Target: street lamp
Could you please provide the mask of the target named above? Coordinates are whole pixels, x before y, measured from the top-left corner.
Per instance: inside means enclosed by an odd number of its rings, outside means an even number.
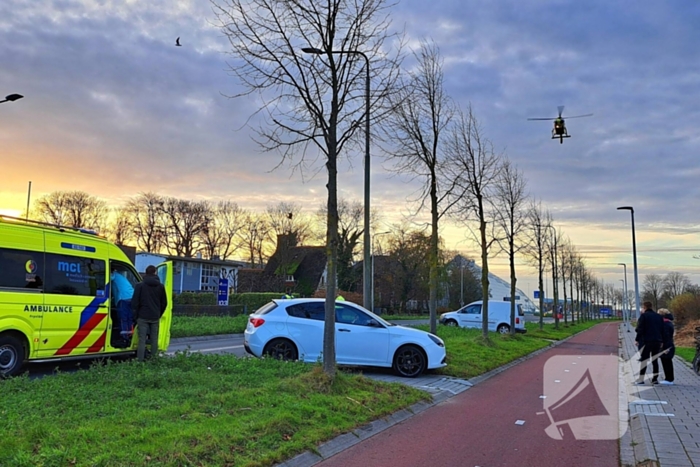
[[[9,94],[11,95],[7,95],[4,100],[0,100],[0,103],[7,102],[12,102],[20,99],[25,97],[19,94]]]
[[[375,263],[374,244],[372,249],[371,264],[371,300],[372,308],[367,308],[374,313],[374,302],[375,289],[374,278]],[[391,233],[389,230],[385,232],[377,233],[374,237],[374,241],[379,236]]]
[[[329,54],[343,54],[360,55],[365,59],[366,77],[365,104],[366,108],[365,117],[365,130],[366,134],[365,149],[364,174],[364,228],[363,239],[364,243],[363,256],[363,304],[366,309],[371,310],[373,295],[371,264],[370,212],[370,64],[368,56],[363,52],[354,50],[336,51],[325,51],[321,49],[309,47],[300,49],[305,53],[318,55]]]
[[[631,214],[631,221],[632,239],[633,251],[634,273],[635,288],[636,310],[636,317],[638,317],[640,313],[640,300],[638,278],[638,268],[637,263],[636,242],[635,231],[634,214],[634,210],[632,206],[624,206],[616,208],[619,210],[629,210]]]
[[[623,315],[623,322],[626,322],[627,326],[627,331],[630,332],[629,326],[630,316],[630,308],[628,292],[626,264],[624,263],[618,263],[618,265],[622,265],[624,270],[624,301],[626,308],[626,319]]]

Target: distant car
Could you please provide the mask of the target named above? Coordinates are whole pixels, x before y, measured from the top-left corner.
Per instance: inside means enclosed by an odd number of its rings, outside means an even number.
[[[477,301],[469,304],[456,311],[441,314],[439,323],[450,326],[458,326],[466,328],[482,328],[482,301]],[[510,302],[498,301],[488,301],[488,330],[506,334],[510,332]],[[521,304],[516,304],[515,331],[521,333],[526,333],[524,316],[524,312]]]
[[[352,302],[338,301],[335,305],[336,362],[341,365],[391,367],[398,375],[406,377],[417,377],[425,371],[446,366],[446,353],[444,343],[439,337],[421,330],[394,325]],[[325,311],[325,299],[278,299],[265,305],[250,315],[244,335],[244,346],[247,352],[258,357],[265,355],[286,360],[301,360],[307,362],[317,362],[322,358]]]

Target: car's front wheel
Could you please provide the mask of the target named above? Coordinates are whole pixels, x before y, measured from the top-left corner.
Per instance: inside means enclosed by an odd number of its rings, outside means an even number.
[[[510,331],[510,326],[509,326],[505,324],[502,324],[498,326],[497,331],[498,333],[503,334],[508,334]]]
[[[452,319],[447,319],[444,324],[447,326],[457,327],[458,325],[457,321]]]
[[[405,377],[416,377],[423,373],[427,367],[427,359],[421,348],[414,345],[405,345],[397,350],[394,356],[393,367],[395,372],[399,375]]]
[[[295,345],[287,339],[278,338],[270,341],[264,348],[263,354],[273,358],[288,361],[293,361],[298,359],[298,353]]]

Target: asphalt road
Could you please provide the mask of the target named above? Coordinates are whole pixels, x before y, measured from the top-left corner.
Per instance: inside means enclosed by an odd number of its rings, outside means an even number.
[[[555,355],[617,355],[618,345],[617,323],[604,323],[574,337],[560,346],[555,347],[478,384],[466,391],[354,446],[319,464],[318,467],[363,467],[372,466],[393,467],[518,466],[617,467],[619,463],[618,440],[580,441],[572,437],[554,441],[544,431],[551,422],[543,412],[543,368],[548,359]],[[590,414],[595,404],[584,398],[579,405]],[[526,421],[523,425],[515,425],[516,420]]]

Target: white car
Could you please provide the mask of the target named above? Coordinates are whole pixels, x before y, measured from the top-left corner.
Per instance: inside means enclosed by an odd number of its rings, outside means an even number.
[[[339,301],[335,303],[336,323],[336,362],[342,365],[392,367],[397,374],[407,377],[416,377],[425,371],[446,366],[446,352],[443,340],[425,331],[394,325],[354,303]],[[265,355],[286,360],[301,360],[307,362],[317,362],[322,358],[325,310],[325,299],[284,299],[274,300],[251,314],[244,335],[244,346],[247,352],[258,357]]]

